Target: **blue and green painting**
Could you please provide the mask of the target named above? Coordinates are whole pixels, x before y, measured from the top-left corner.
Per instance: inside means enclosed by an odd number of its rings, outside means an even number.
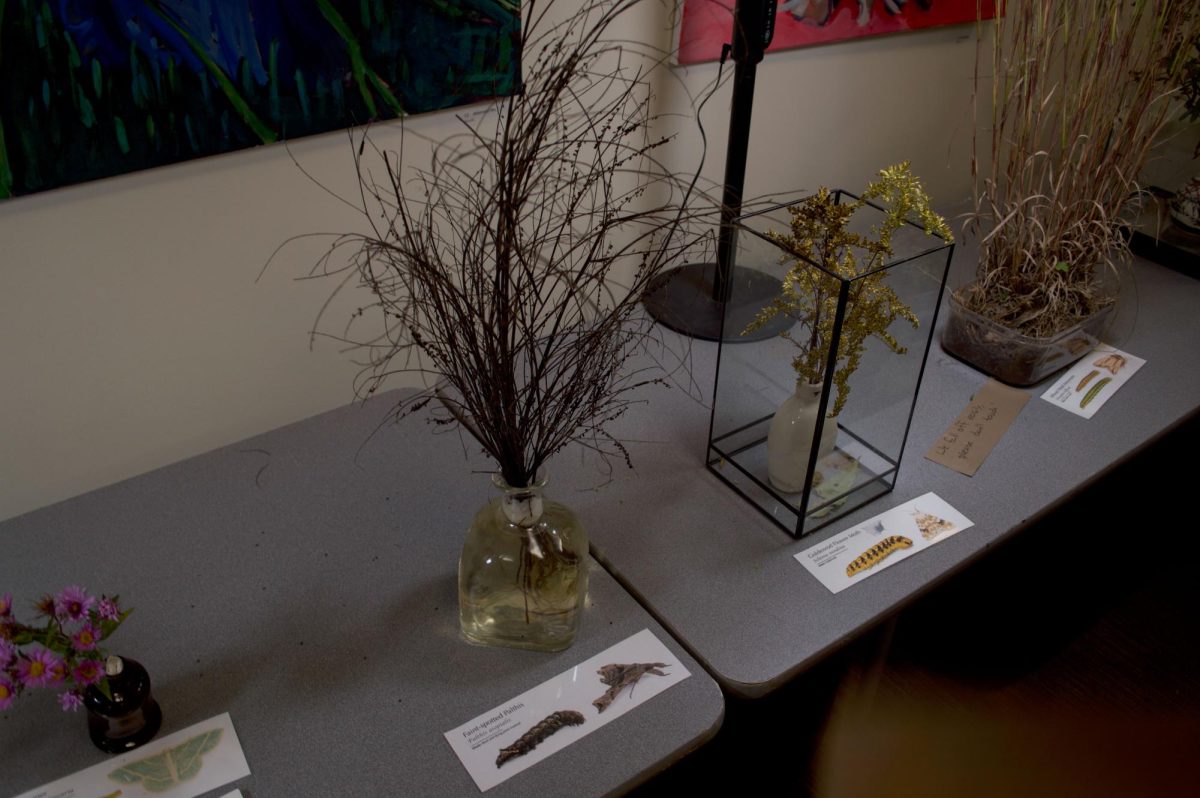
[[[520,88],[519,0],[0,0],[0,199],[165,164],[509,94]]]

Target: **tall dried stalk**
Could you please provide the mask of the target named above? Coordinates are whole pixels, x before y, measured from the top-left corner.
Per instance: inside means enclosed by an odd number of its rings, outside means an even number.
[[[399,156],[362,141],[356,159],[361,195],[354,204],[370,225],[369,232],[340,235],[313,274],[342,274],[369,290],[373,302],[359,312],[344,338],[362,347],[368,361],[356,386],[363,395],[373,393],[395,372],[416,372],[430,377],[431,388],[396,408],[398,418],[426,402],[432,390],[499,464],[504,480],[515,487],[530,484],[545,461],[571,441],[629,460],[626,450],[605,428],[629,407],[629,391],[663,376],[632,364],[652,333],[637,304],[648,283],[698,242],[690,232],[696,175],[675,176],[655,156],[669,141],[651,136],[649,73],[664,64],[664,55],[614,37],[614,27],[640,0],[585,0],[579,5],[550,0],[525,0],[520,45],[526,66],[522,93],[497,101],[491,122],[463,122],[463,133],[436,145],[431,167],[411,167]],[[365,340],[352,334],[366,316],[381,326]]]
[[[1123,229],[1139,200],[1137,177],[1170,110],[1168,98],[1184,64],[1187,43],[1195,40],[1200,24],[1194,0],[1008,0],[992,31],[991,145],[976,143],[972,169],[975,180],[974,223],[985,233],[976,282],[958,294],[968,308],[1027,335],[1044,338],[1067,328],[1113,301],[1102,284],[1129,252]],[[989,98],[980,92],[982,65],[976,60],[976,107]],[[986,42],[981,24],[980,47]]]
[[[1192,43],[1179,77],[1181,94],[1180,99],[1183,105],[1182,118],[1191,122],[1200,121],[1200,36]],[[1198,141],[1193,152],[1193,157],[1200,157],[1200,141]]]

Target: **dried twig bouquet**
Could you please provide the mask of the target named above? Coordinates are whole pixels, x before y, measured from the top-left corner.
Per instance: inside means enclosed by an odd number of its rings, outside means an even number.
[[[605,428],[628,408],[632,389],[663,378],[631,363],[653,333],[636,305],[648,283],[699,241],[690,232],[696,175],[675,176],[657,158],[669,140],[653,133],[649,73],[663,64],[663,55],[614,37],[613,28],[640,0],[585,0],[578,8],[557,0],[525,0],[519,46],[526,66],[522,91],[495,102],[495,114],[474,122],[462,119],[463,133],[436,144],[431,166],[413,168],[364,137],[355,152],[361,195],[354,203],[371,227],[368,232],[341,235],[315,269],[313,275],[341,274],[369,289],[374,301],[358,311],[343,339],[362,347],[368,358],[356,386],[361,396],[375,392],[390,374],[404,372],[425,374],[427,390],[396,407],[398,418],[425,404],[435,390],[454,420],[465,424],[498,464],[508,485],[527,486],[547,459],[572,441],[629,461],[624,447]],[[364,335],[362,329],[372,318],[379,326]]]

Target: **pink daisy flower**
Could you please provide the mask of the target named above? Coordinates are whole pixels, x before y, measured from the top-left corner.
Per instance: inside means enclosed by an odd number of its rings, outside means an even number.
[[[100,601],[98,605],[97,613],[101,619],[117,621],[119,619],[120,613],[119,607],[115,601],[107,597],[103,597]]]
[[[11,593],[0,595],[0,617],[5,617],[10,615],[12,610],[12,597]]]
[[[83,706],[83,699],[81,695],[74,691],[70,691],[60,694],[59,699],[60,705],[64,711],[73,711]]]
[[[89,623],[83,626],[76,634],[72,636],[72,644],[74,648],[80,651],[89,651],[95,649],[100,639],[100,631]]]
[[[15,698],[15,688],[14,684],[4,677],[0,676],[0,710],[5,710],[11,707]]]
[[[54,683],[61,680],[65,674],[65,666],[61,659],[51,652],[44,649],[40,649],[30,654],[26,654],[19,659],[16,668],[16,676],[26,687],[39,687]]]
[[[87,595],[86,590],[80,586],[71,586],[66,588],[55,597],[55,614],[62,618],[77,620],[85,618],[88,612],[95,603],[95,598]]]
[[[77,685],[82,686],[86,686],[99,683],[103,676],[103,670],[99,661],[95,660],[85,659],[80,662],[76,667],[73,673],[73,678]]]

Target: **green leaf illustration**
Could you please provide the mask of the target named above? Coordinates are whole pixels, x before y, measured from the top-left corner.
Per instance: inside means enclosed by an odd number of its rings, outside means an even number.
[[[832,467],[820,471],[824,479],[813,489],[816,496],[824,500],[837,500],[824,507],[811,513],[814,518],[822,518],[842,506],[845,502],[845,496],[854,486],[859,471],[859,462],[846,457],[838,452],[839,459]]]
[[[168,763],[168,751],[147,758],[133,762],[110,773],[109,778],[121,784],[133,784],[142,782],[146,789],[152,792],[160,792],[170,788],[175,782]]]
[[[170,750],[180,782],[189,779],[199,773],[203,765],[202,755],[216,748],[220,741],[222,729],[215,729],[202,735],[192,738],[182,745]]]
[[[121,767],[109,774],[109,778],[121,784],[134,784],[140,782],[148,792],[163,792],[198,775],[203,766],[202,755],[218,747],[223,729],[213,729],[190,739],[180,745]]]

